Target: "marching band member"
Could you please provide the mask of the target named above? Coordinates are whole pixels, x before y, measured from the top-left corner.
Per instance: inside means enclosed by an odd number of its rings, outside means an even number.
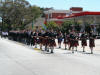
[[[57,36],[58,40],[59,49],[60,47],[61,49],[61,45],[63,37],[63,36],[61,32],[62,31],[60,31]]]
[[[49,46],[48,48],[49,44],[49,31],[47,30],[44,35],[44,41],[45,51],[49,52]]]
[[[35,31],[31,32],[31,46],[34,46],[35,44],[35,39],[34,35],[35,37],[34,32]]]
[[[39,40],[39,42],[38,42],[40,45],[40,50],[42,50],[43,38],[43,34],[41,30],[40,30],[38,34]]]
[[[89,46],[91,50],[91,54],[93,54],[93,47],[95,47],[95,35],[91,32],[89,35]]]
[[[69,45],[69,34],[68,36],[65,32],[64,37],[64,39],[65,49],[66,51],[67,47],[66,49],[67,45]]]
[[[53,31],[54,30],[51,30],[49,36],[49,46],[51,50],[51,53],[53,53],[54,48],[56,45],[55,40],[56,36]]]
[[[76,52],[77,50],[78,45],[79,47],[79,41],[78,43],[79,38],[78,33],[75,33],[75,42]]]
[[[81,36],[81,44],[83,48],[83,52],[85,52],[85,46],[87,46],[87,35],[83,32]]]
[[[70,35],[70,48],[69,49],[73,48],[72,49],[72,53],[74,53],[75,41],[75,36],[74,32],[71,32]]]

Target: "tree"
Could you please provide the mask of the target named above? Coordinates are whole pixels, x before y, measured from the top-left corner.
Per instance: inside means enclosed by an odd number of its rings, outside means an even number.
[[[74,23],[75,25],[75,30],[78,32],[80,32],[81,28],[80,23],[76,22]]]
[[[97,31],[100,36],[100,25],[99,23],[97,30]]]
[[[24,0],[14,0],[14,3],[13,1],[3,2],[0,4],[0,12],[2,12],[2,17],[1,15],[3,22],[4,25],[2,26],[9,25],[7,26],[11,27],[15,29],[24,27],[28,24],[32,22],[32,21],[37,19],[41,14],[41,11],[39,7],[35,6],[31,6],[28,1]]]
[[[91,28],[90,24],[86,22],[85,25],[85,32],[90,33],[92,29]]]
[[[58,27],[58,25],[53,21],[49,21],[51,22],[48,22],[46,26],[47,26],[47,29],[52,29],[56,30]]]
[[[64,32],[68,33],[69,31],[70,29],[71,31],[72,27],[71,25],[73,25],[73,22],[71,21],[65,21],[61,26],[61,27],[62,32],[66,33]]]

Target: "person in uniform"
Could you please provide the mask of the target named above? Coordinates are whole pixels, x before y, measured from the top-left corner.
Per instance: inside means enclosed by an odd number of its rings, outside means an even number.
[[[43,43],[45,47],[45,51],[49,52],[49,30],[47,30],[44,34],[44,43]]]
[[[49,34],[49,46],[51,50],[51,54],[52,53],[54,52],[54,48],[56,45],[55,41],[56,35],[55,35],[53,30],[51,30]]]
[[[71,43],[70,38],[70,34],[68,34],[67,37],[67,42],[68,48],[70,51],[70,41]]]
[[[60,49],[61,47],[61,45],[63,37],[61,30],[60,32],[58,32],[57,37],[58,39],[58,43]]]
[[[36,48],[37,48],[38,40],[39,40],[38,37],[38,32],[36,30],[34,33],[33,39],[34,37],[35,47]]]
[[[89,35],[89,46],[91,50],[91,54],[93,54],[93,47],[95,47],[95,36],[92,31]]]
[[[31,44],[31,31],[27,30],[26,33],[27,41],[26,39],[27,45],[29,45]]]
[[[40,45],[40,50],[42,50],[43,40],[43,34],[41,30],[40,30],[38,34],[38,38],[39,38],[38,44]]]
[[[75,42],[76,52],[77,50],[78,45],[79,47],[79,41],[78,43],[79,38],[78,33],[75,33]]]
[[[64,33],[64,39],[65,51],[67,49],[68,41],[68,37],[67,33]]]
[[[84,31],[81,36],[81,44],[83,48],[83,52],[85,52],[85,46],[87,46],[87,36]]]
[[[72,49],[72,53],[74,53],[75,41],[75,35],[72,31],[70,34],[70,48],[69,49],[73,48]]]
[[[31,34],[31,46],[34,46],[35,44],[34,33],[34,31],[32,31]]]

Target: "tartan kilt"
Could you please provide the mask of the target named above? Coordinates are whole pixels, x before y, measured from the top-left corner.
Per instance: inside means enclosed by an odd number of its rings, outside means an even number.
[[[43,41],[42,37],[39,37],[38,42],[36,43],[41,44],[42,44],[42,39]]]
[[[70,46],[73,47],[75,46],[75,41],[74,40],[70,40]]]
[[[74,44],[75,47],[79,46],[79,44],[78,40],[75,40],[75,46]]]
[[[36,43],[39,44],[40,44],[40,42],[39,38],[36,38]]]
[[[95,47],[95,44],[94,39],[90,39],[92,40],[89,40],[89,47]]]
[[[43,40],[43,45],[47,45],[48,47],[49,43],[49,38],[47,37],[46,36]]]
[[[82,46],[87,46],[87,41],[86,40],[82,40],[82,44],[81,42]]]
[[[55,39],[49,39],[49,46],[51,47],[55,47],[56,45]]]
[[[35,37],[33,37],[34,43],[38,42],[37,41],[37,38]]]
[[[68,40],[68,43],[66,44],[70,45],[71,42],[69,38]]]
[[[40,44],[43,44],[43,37],[40,37],[39,40],[40,40]]]

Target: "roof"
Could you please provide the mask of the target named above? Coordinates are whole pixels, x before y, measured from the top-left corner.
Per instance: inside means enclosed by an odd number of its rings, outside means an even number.
[[[49,11],[44,11],[45,14],[52,13],[69,13],[71,11],[69,10],[47,10]]]
[[[74,13],[68,16],[63,17],[66,18],[77,17],[81,16],[92,15],[100,15],[100,12],[94,12],[84,11],[86,12]]]

